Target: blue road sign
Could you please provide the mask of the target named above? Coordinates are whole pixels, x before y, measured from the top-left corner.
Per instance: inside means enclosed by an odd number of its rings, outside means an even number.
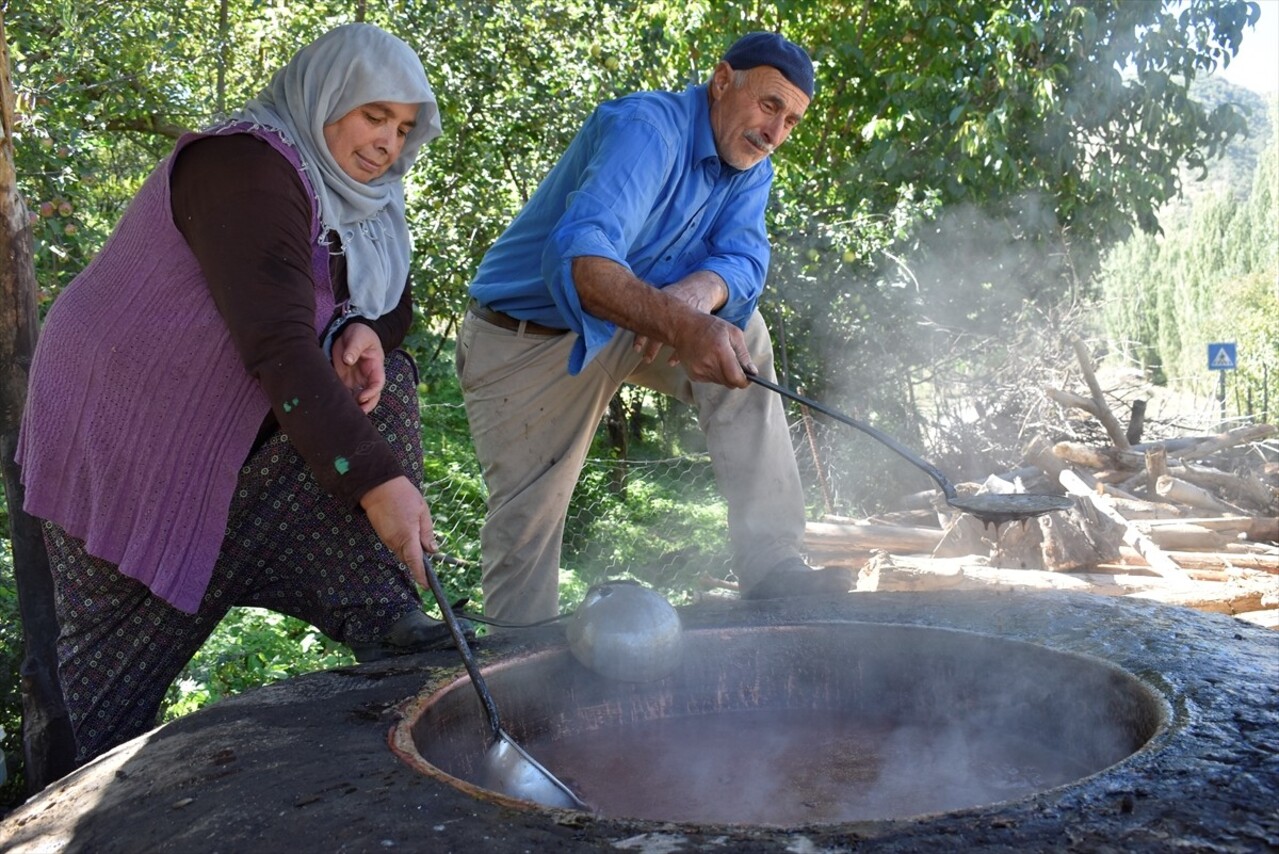
[[[1208,369],[1221,371],[1237,369],[1237,357],[1236,344],[1232,342],[1217,342],[1208,345]]]

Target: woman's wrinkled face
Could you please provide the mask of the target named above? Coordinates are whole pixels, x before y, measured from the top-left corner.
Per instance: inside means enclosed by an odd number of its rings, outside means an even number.
[[[358,182],[367,183],[383,175],[398,159],[409,133],[416,124],[418,105],[405,103],[376,101],[361,105],[323,128],[324,138],[332,156],[346,174]]]

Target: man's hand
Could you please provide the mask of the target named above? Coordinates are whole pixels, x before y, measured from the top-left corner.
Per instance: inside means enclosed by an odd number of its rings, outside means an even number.
[[[712,273],[698,273],[660,290],[637,278],[621,265],[609,259],[595,256],[579,256],[572,261],[572,273],[582,306],[588,312],[632,331],[644,340],[637,341],[638,352],[655,354],[660,344],[668,344],[675,350],[674,363],[682,364],[690,379],[699,382],[712,382],[734,388],[747,387],[746,371],[756,372],[741,330],[709,313],[721,305],[728,292],[720,277]],[[723,291],[716,291],[707,279],[713,280]]]
[[[699,312],[711,314],[726,302],[728,295],[727,287],[719,276],[713,273],[698,271],[663,289],[663,293],[680,301]],[[637,332],[633,346],[636,351],[642,354],[645,363],[652,363],[664,343]],[[667,362],[671,367],[680,363],[680,355],[675,351]]]
[[[362,323],[355,322],[347,325],[335,340],[332,349],[332,363],[337,376],[353,394],[357,403],[367,415],[376,407],[385,384],[385,355],[379,338],[372,328]]]
[[[712,315],[693,315],[689,322],[681,324],[676,340],[672,343],[675,353],[671,361],[672,365],[680,362],[691,380],[699,382],[711,382],[734,388],[744,388],[750,385],[745,373],[758,373],[745,342],[744,334],[735,326]]]
[[[380,539],[409,569],[414,581],[422,587],[427,587],[423,553],[436,553],[440,547],[434,535],[432,518],[427,503],[418,489],[405,477],[401,476],[371,489],[361,498],[360,503]]]

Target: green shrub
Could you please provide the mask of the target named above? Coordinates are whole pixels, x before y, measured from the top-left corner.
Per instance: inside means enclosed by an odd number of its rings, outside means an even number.
[[[258,608],[235,608],[219,625],[168,690],[162,712],[162,720],[167,722],[225,697],[304,673],[355,663],[347,647],[329,639],[312,626],[298,619]]]
[[[23,651],[23,641],[13,569],[11,547],[8,533],[6,505],[0,499],[0,509],[5,529],[0,540],[0,725],[5,733],[0,745],[6,761],[7,781],[0,788],[0,814],[21,802],[26,796],[23,769],[21,684],[19,675]]]

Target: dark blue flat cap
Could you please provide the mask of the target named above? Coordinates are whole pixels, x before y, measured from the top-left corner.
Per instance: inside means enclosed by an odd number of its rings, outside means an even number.
[[[735,70],[744,70],[763,65],[774,67],[790,82],[802,91],[811,99],[814,93],[814,72],[811,59],[805,50],[776,33],[764,32],[753,32],[739,38],[721,58]]]

